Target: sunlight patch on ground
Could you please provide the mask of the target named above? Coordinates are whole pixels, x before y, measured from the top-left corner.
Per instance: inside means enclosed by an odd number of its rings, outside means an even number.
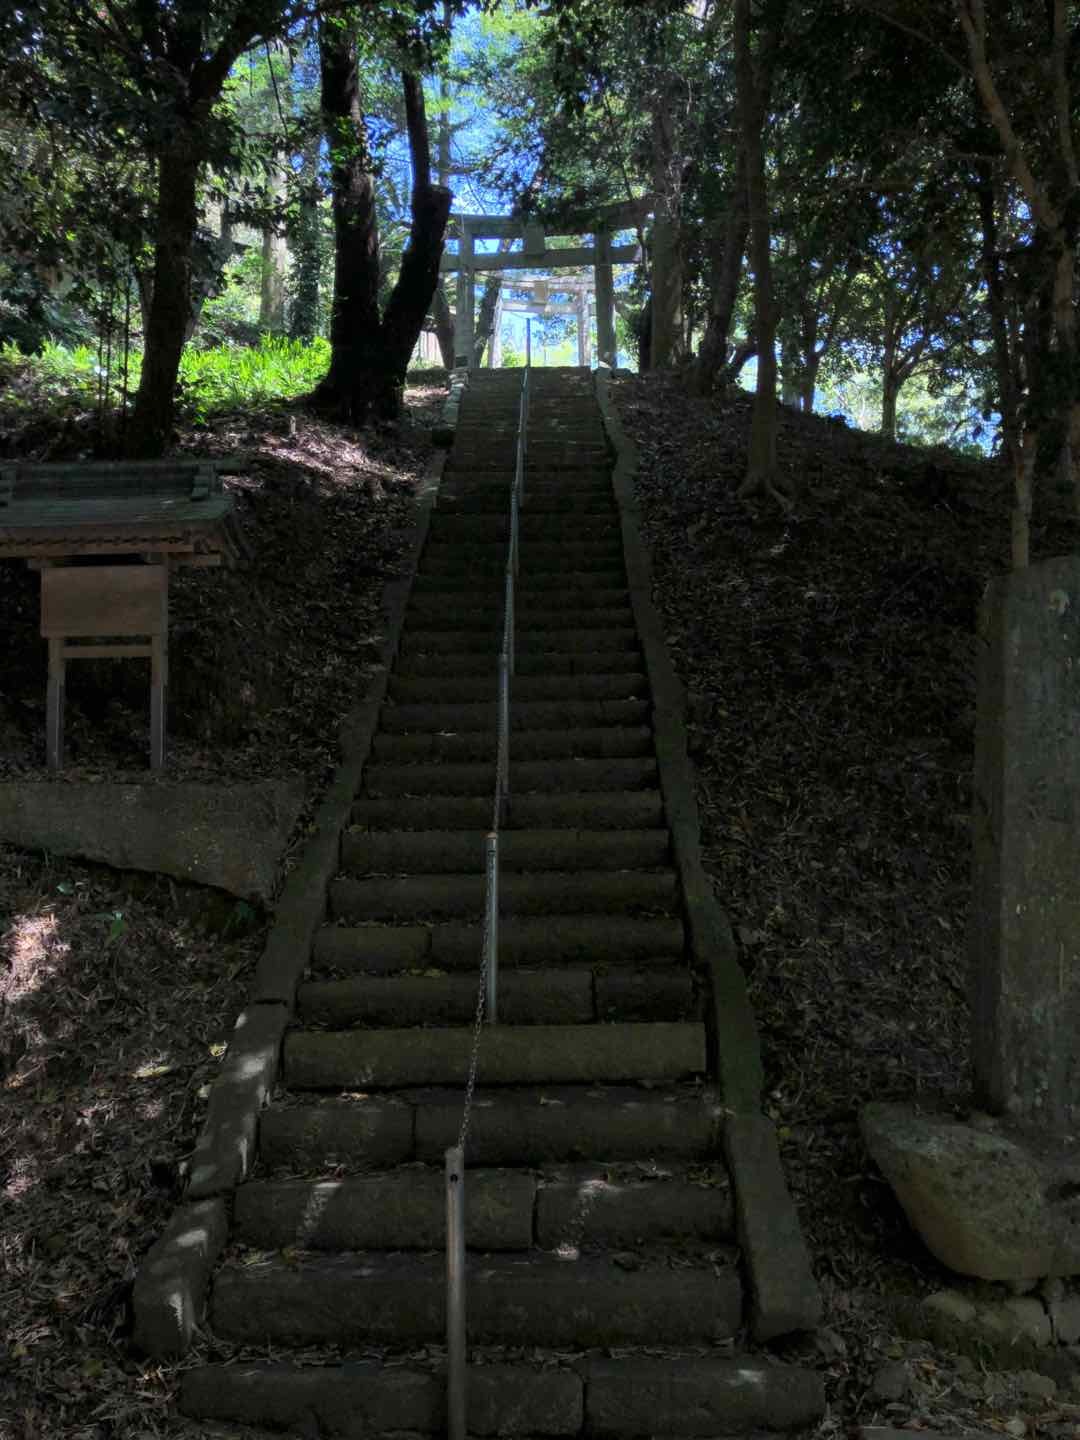
[[[47,912],[39,914],[24,914],[16,916],[4,939],[3,954],[6,964],[6,973],[0,975],[0,1000],[9,1005],[38,989],[57,968],[57,963],[68,953],[70,946],[57,939],[58,921],[54,913]]]

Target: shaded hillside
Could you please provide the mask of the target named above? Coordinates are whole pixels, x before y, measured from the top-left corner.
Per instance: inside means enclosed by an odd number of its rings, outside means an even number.
[[[891,445],[828,420],[784,410],[779,462],[800,486],[796,510],[788,519],[770,501],[748,506],[732,498],[745,466],[751,398],[737,391],[714,403],[688,399],[674,379],[631,377],[615,381],[616,403],[640,453],[639,497],[654,563],[656,597],[688,699],[706,864],[735,930],[762,1038],[769,1109],[780,1127],[784,1158],[828,1301],[823,1360],[832,1376],[833,1421],[934,1424],[943,1417],[984,1425],[1009,1414],[998,1392],[960,1376],[942,1410],[909,1397],[889,1410],[866,1394],[871,1377],[899,1343],[883,1295],[922,1294],[950,1281],[915,1238],[859,1142],[855,1115],[866,1100],[923,1098],[964,1105],[969,1054],[965,940],[970,882],[969,806],[974,736],[974,626],[983,585],[1009,565],[1009,481],[1001,466]],[[1059,496],[1041,512],[1032,538],[1036,558],[1075,549],[1078,529]]]
[[[268,406],[258,413],[224,415],[182,437],[180,454],[241,460],[247,473],[227,480],[252,559],[235,570],[180,570],[170,585],[169,765],[173,778],[212,780],[301,772],[317,785],[335,762],[337,725],[360,695],[381,648],[378,607],[383,582],[399,563],[411,540],[417,486],[431,451],[429,429],[443,394],[436,373],[408,393],[409,417],[400,430],[363,436],[317,420],[296,406]],[[69,774],[75,778],[125,775],[145,780],[148,751],[148,666],[121,660],[69,666],[66,736]],[[39,635],[39,578],[20,561],[0,563],[0,779],[41,772],[44,756],[45,646]],[[20,459],[70,459],[72,443],[86,453],[90,437],[68,427],[40,425],[25,432]]]

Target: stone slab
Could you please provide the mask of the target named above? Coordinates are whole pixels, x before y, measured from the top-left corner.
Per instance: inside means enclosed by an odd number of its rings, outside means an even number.
[[[824,1380],[817,1372],[799,1367],[764,1363],[756,1358],[653,1360],[637,1357],[632,1360],[594,1360],[588,1364],[586,1388],[586,1419],[589,1435],[623,1437],[665,1434],[696,1436],[742,1435],[756,1427],[772,1430],[795,1430],[812,1425],[825,1414]]]
[[[211,1088],[206,1118],[194,1150],[186,1194],[188,1199],[200,1199],[230,1191],[245,1178],[254,1160],[259,1115],[270,1094],[277,1074],[282,1039],[289,1016],[285,1004],[251,1005],[239,1015],[222,1067]]]
[[[810,1256],[783,1173],[774,1125],[761,1115],[729,1115],[723,1126],[724,1149],[735,1188],[736,1229],[748,1271],[751,1328],[755,1339],[762,1343],[795,1331],[814,1329],[821,1320],[822,1299],[811,1269]]]
[[[685,1099],[648,1096],[628,1087],[601,1087],[590,1093],[568,1087],[546,1086],[541,1090],[508,1092],[479,1089],[473,1104],[468,1143],[469,1163],[496,1165],[531,1165],[582,1160],[639,1160],[649,1157],[707,1158],[714,1154],[719,1124],[712,1108],[702,1098]],[[420,1093],[416,1111],[416,1157],[429,1163],[441,1163],[445,1150],[456,1142],[461,1115],[460,1092]]]
[[[240,1243],[264,1249],[293,1247],[316,1250],[423,1250],[443,1247],[446,1234],[446,1187],[443,1172],[408,1170],[396,1174],[328,1181],[249,1182],[236,1192],[233,1233]],[[469,1168],[465,1177],[466,1244],[476,1250],[527,1250],[532,1243],[536,1179],[518,1172]]]
[[[613,1025],[497,1026],[486,1028],[481,1038],[479,1072],[485,1084],[522,1084],[676,1080],[705,1070],[704,1029],[699,1024],[663,1022],[647,1024],[633,1022]],[[379,1089],[461,1083],[468,1074],[473,1042],[471,1026],[440,1030],[296,1031],[286,1036],[283,1071],[287,1085],[295,1089]]]
[[[473,1343],[581,1347],[655,1343],[700,1343],[732,1337],[742,1320],[742,1286],[735,1270],[649,1268],[629,1273],[601,1261],[524,1261],[491,1255],[468,1264],[469,1337]],[[351,1256],[291,1265],[270,1261],[221,1270],[215,1283],[212,1304],[213,1328],[224,1338],[247,1344],[388,1344],[441,1343],[445,1336],[445,1257],[406,1257],[356,1253]]]
[[[1075,861],[1080,820],[1080,557],[1066,555],[990,582],[979,614],[975,780],[973,809],[974,899],[970,932],[975,1086],[977,1102],[987,1110],[1063,1133],[1080,1128],[1080,868]]]
[[[259,1131],[259,1150],[262,1163],[272,1169],[305,1170],[339,1164],[355,1169],[377,1170],[408,1161],[413,1157],[414,1129],[414,1109],[410,1104],[367,1100],[287,1107],[274,1106],[262,1113]]]
[[[181,1205],[174,1213],[165,1231],[140,1263],[133,1287],[134,1332],[133,1343],[142,1353],[157,1359],[182,1355],[189,1347],[195,1326],[200,1323],[211,1272],[228,1238],[228,1221],[224,1200],[214,1199]]]
[[[303,1367],[268,1363],[204,1366],[183,1373],[178,1408],[190,1418],[317,1434],[323,1440],[357,1440],[357,1436],[386,1433],[443,1434],[446,1424],[446,1378],[439,1372],[350,1361],[339,1366]],[[469,1433],[476,1436],[578,1435],[583,1417],[583,1381],[572,1369],[487,1365],[470,1367],[467,1384]]]
[[[242,898],[268,902],[275,892],[282,855],[304,801],[303,780],[285,778],[224,787],[151,781],[138,784],[17,781],[0,783],[0,841],[28,851],[46,851],[126,869],[169,875],[181,880],[214,886]]]
[[[474,975],[364,976],[337,981],[304,983],[298,991],[298,1011],[304,1022],[341,1026],[359,1023],[370,1026],[460,1025],[470,1023],[477,1009],[478,982]],[[525,972],[507,970],[498,977],[498,1011],[501,1024],[581,1024],[594,1020],[592,972],[569,970]]]
[[[1025,1137],[1008,1124],[984,1115],[978,1124],[914,1110],[904,1105],[876,1102],[862,1108],[859,1126],[868,1150],[895,1192],[909,1220],[933,1255],[954,1271],[987,1280],[1024,1281],[1080,1273],[1080,1166],[1073,1145],[1057,1148],[1036,1136]]]
[[[729,1184],[697,1185],[677,1180],[625,1183],[611,1180],[593,1167],[590,1173],[578,1175],[569,1181],[543,1184],[538,1191],[536,1211],[536,1244],[549,1251],[565,1244],[599,1243],[617,1249],[659,1239],[730,1240],[734,1235],[733,1202]]]
[[[640,968],[621,967],[599,970],[595,976],[596,1018],[602,1022],[612,1020],[686,1019],[699,1017],[700,1008],[694,997],[690,973],[683,968]]]

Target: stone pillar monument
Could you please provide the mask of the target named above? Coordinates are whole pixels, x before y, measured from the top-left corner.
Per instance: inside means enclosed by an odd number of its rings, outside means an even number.
[[[973,816],[974,886],[971,937],[971,989],[976,1103],[986,1110],[1058,1134],[1080,1132],[1080,556],[1050,560],[989,583],[979,616],[978,698]]]

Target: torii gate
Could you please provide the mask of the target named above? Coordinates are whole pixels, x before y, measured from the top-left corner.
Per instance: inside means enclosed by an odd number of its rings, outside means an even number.
[[[635,262],[641,258],[639,244],[612,245],[612,233],[641,224],[654,207],[651,196],[565,217],[555,235],[593,234],[595,244],[562,249],[548,249],[548,238],[541,223],[499,216],[469,214],[452,217],[448,234],[459,236],[459,253],[444,253],[440,267],[443,272],[458,272],[454,347],[456,368],[469,367],[475,328],[475,279],[477,271],[528,269],[578,269],[591,264],[594,270],[598,357],[601,363],[615,367],[614,287],[613,264]],[[485,239],[521,238],[524,242],[522,250],[498,253],[476,252],[475,241]]]
[[[494,324],[488,351],[487,365],[498,368],[501,364],[500,328],[502,315],[508,313],[575,316],[577,323],[578,366],[586,367],[590,364],[591,350],[589,323],[594,307],[595,280],[586,271],[572,275],[552,279],[545,276],[518,275],[505,283],[505,288],[513,292],[524,292],[526,298],[519,298],[517,293],[506,296],[501,290],[496,303]]]

